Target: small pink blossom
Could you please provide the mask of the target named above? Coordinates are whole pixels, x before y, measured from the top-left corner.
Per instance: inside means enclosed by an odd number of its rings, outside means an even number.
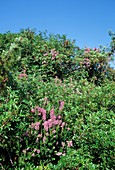
[[[46,136],[49,136],[49,133],[47,131]]]
[[[46,139],[45,135],[43,138],[43,143],[45,143]]]
[[[46,120],[43,124],[44,126],[44,128],[47,132],[49,127],[49,122],[47,121]]]
[[[34,152],[38,151],[36,150],[38,149],[34,148]]]
[[[61,119],[61,115],[58,115],[58,119]]]
[[[61,142],[63,149],[65,145],[65,142]]]
[[[54,120],[53,124],[56,125],[60,124],[59,123],[59,120]]]
[[[54,108],[50,110],[50,119],[54,121],[55,119],[56,121],[56,117],[54,112]]]
[[[36,122],[35,125],[35,130],[39,130],[40,122]]]
[[[31,109],[31,112],[34,113],[35,113],[35,109]]]
[[[37,151],[38,155],[40,152],[40,150],[38,148]]]
[[[61,156],[62,154],[62,152],[57,152],[56,154],[57,156]]]
[[[98,49],[96,48],[92,49],[95,51]]]
[[[50,119],[48,120],[49,128],[52,128],[53,124],[53,123],[52,119]]]
[[[43,54],[43,56],[47,56],[48,55],[48,51],[47,53]]]
[[[57,120],[59,121],[58,125],[61,125],[62,124],[62,120]]]
[[[57,141],[56,144],[57,145],[60,143]]]
[[[59,53],[54,49],[52,49],[51,52],[52,56],[52,60],[54,60]]]
[[[26,149],[22,151],[25,155],[26,153]]]
[[[30,156],[34,157],[36,155],[34,153]]]
[[[63,122],[61,126],[63,129],[65,125],[65,122]]]
[[[52,133],[55,134],[56,132],[56,130],[53,130]]]
[[[41,138],[42,136],[42,134],[38,134],[38,137]]]
[[[42,120],[45,121],[46,119],[46,110],[44,108],[38,107],[37,109],[39,113],[38,115],[42,114]]]
[[[86,48],[85,51],[87,53],[91,52],[90,51],[90,48]]]
[[[73,145],[72,141],[67,141],[67,145],[68,147],[72,147]]]
[[[67,130],[68,131],[71,129],[68,127]]]
[[[34,129],[35,127],[35,123],[31,123],[30,127]]]

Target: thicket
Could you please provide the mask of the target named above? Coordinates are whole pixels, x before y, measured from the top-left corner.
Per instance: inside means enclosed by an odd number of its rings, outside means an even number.
[[[114,141],[115,137],[115,122],[114,118],[115,108],[115,70],[110,67],[110,61],[114,60],[115,46],[115,34],[110,31],[111,42],[109,48],[103,47],[92,49],[88,47],[82,49],[77,46],[75,41],[69,39],[64,35],[59,35],[47,34],[47,32],[40,32],[37,35],[34,30],[26,29],[27,30],[22,30],[18,33],[14,33],[8,32],[0,35],[0,169],[11,170],[15,169],[20,170],[24,169],[31,170],[41,170],[45,169],[50,170],[98,170],[111,170],[115,169],[115,145]]]

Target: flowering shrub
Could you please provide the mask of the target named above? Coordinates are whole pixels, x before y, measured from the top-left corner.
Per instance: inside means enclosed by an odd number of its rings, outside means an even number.
[[[114,169],[114,136],[115,125],[114,121],[115,103],[115,85],[114,69],[110,68],[109,63],[114,55],[114,45],[111,45],[109,49],[97,48],[92,49],[88,47],[88,48],[81,49],[75,46],[75,43],[63,36],[58,35],[56,36],[40,32],[37,36],[33,30],[26,29],[17,34],[12,34],[8,32],[7,34],[0,34],[0,110],[0,168],[5,169],[45,169],[49,170],[54,169],[60,170],[69,169]],[[112,34],[112,43],[114,43],[114,34]]]

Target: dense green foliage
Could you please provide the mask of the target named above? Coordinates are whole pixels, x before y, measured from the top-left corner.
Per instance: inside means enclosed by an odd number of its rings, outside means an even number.
[[[108,33],[111,37],[111,43],[109,48],[105,48],[93,49],[87,48],[81,49],[75,45],[75,41],[68,40],[66,36],[54,35],[41,32],[37,35],[33,30],[25,29],[16,34],[9,32],[4,34],[0,34],[0,168],[4,170],[10,169],[23,170],[21,169],[34,170],[63,170],[67,169],[74,170],[111,170],[115,169],[114,162],[115,145],[114,141],[115,137],[115,123],[114,119],[115,107],[115,70],[110,67],[109,62],[114,58],[115,46],[115,34],[111,32]]]

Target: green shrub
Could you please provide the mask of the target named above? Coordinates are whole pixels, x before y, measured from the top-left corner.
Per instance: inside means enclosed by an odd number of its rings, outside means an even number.
[[[56,170],[75,169],[87,170],[92,169],[114,169],[114,151],[115,125],[114,121],[115,105],[115,93],[114,70],[110,68],[108,61],[108,54],[111,60],[113,53],[109,54],[109,50],[101,49],[81,49],[75,46],[75,42],[67,39],[67,36],[53,35],[41,32],[37,36],[33,30],[26,29],[17,34],[12,34],[9,32],[5,34],[0,34],[0,89],[0,165],[2,169],[39,169],[58,169]],[[109,47],[111,52],[113,47]]]

